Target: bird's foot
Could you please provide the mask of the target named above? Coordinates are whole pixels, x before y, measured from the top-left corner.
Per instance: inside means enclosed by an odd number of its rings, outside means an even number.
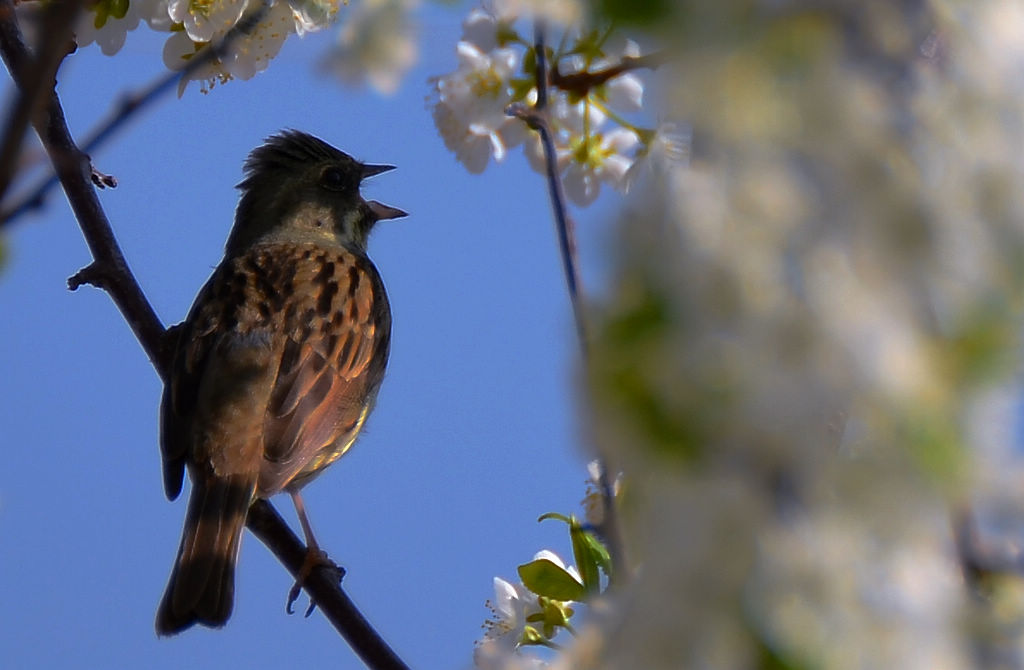
[[[330,560],[326,552],[314,547],[307,549],[306,555],[295,582],[289,591],[286,610],[289,615],[294,613],[292,606],[314,570],[319,569],[328,570],[339,584],[345,575],[345,569]],[[310,595],[310,602],[304,616],[309,617],[316,607],[316,601]]]

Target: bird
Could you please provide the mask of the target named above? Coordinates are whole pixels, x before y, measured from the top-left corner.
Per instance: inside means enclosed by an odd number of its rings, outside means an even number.
[[[179,550],[155,620],[158,635],[174,635],[197,623],[212,628],[224,626],[233,611],[235,565],[250,503],[284,491],[292,495],[311,557],[318,550],[298,491],[351,448],[373,407],[389,359],[392,313],[382,279],[367,253],[367,238],[377,221],[407,216],[405,211],[360,196],[360,184],[368,178],[390,170],[393,166],[362,163],[313,135],[287,129],[267,138],[245,161],[234,223],[226,242],[224,257],[199,293],[184,322],[176,327],[168,377],[161,401],[160,438],[165,494],[172,501],[181,493],[186,469],[192,483]]]

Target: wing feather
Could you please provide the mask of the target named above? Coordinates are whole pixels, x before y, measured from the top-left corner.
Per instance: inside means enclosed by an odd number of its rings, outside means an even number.
[[[369,262],[348,254],[335,257],[314,257],[309,267],[298,266],[294,286],[311,286],[309,293],[296,292],[294,299],[298,302],[286,312],[293,316],[292,322],[284,324],[281,366],[264,421],[265,457],[258,487],[261,495],[270,495],[336,458],[349,446],[361,427],[367,405],[372,399],[381,380],[389,346],[390,318],[386,309],[374,309],[374,300],[386,299],[379,277]],[[323,299],[325,287],[330,300]]]

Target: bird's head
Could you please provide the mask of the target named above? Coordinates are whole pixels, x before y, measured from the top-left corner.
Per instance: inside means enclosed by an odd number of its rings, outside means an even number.
[[[368,234],[377,220],[404,217],[405,211],[362,198],[359,188],[364,179],[391,170],[393,166],[362,163],[315,137],[299,131],[287,130],[268,138],[265,143],[251,152],[244,166],[245,177],[238,187],[242,192],[233,227],[226,245],[226,253],[230,256],[242,252],[255,244],[272,241],[335,243],[365,251]]]

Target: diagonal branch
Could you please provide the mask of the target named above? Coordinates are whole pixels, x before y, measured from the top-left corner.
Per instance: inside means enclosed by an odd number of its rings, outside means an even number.
[[[72,289],[88,282],[107,291],[123,315],[161,377],[167,380],[169,344],[174,340],[175,329],[165,330],[132,274],[92,186],[93,172],[89,158],[75,144],[68,129],[56,91],[49,87],[40,113],[32,118],[32,123],[50,159],[93,256],[93,262],[68,280]],[[387,670],[407,670],[406,666],[362,616],[341,589],[336,580],[332,581],[323,570],[316,570],[304,583],[305,589],[364,662],[371,668]],[[246,524],[293,574],[297,573],[306,550],[269,503],[257,500],[250,508]],[[33,70],[35,59],[23,41],[11,0],[0,0],[0,54],[23,96],[27,85],[26,78]]]
[[[409,670],[404,663],[378,635],[347,595],[339,586],[336,579],[331,579],[329,570],[316,570],[303,584],[315,599],[316,605],[341,634],[368,667],[380,670]],[[248,511],[247,526],[275,555],[289,570],[294,577],[298,578],[306,556],[306,548],[269,503],[263,500],[256,500]]]

